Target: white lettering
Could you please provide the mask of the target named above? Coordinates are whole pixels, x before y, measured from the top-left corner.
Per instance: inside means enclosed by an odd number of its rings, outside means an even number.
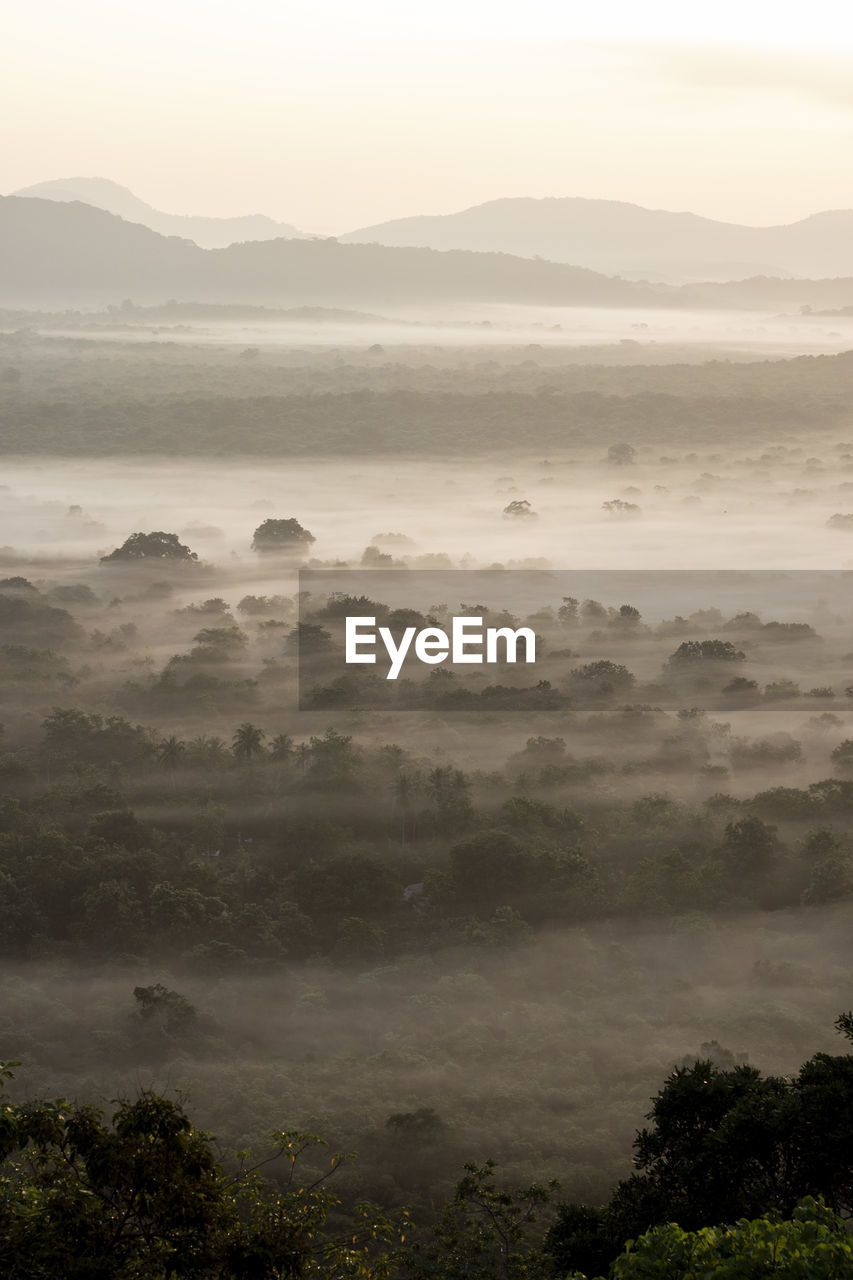
[[[519,643],[524,643],[524,663],[535,663],[536,633],[529,628],[486,628],[485,633],[485,660],[483,656],[483,618],[463,616],[452,618],[452,642],[445,630],[437,627],[428,627],[419,631],[413,626],[405,628],[398,645],[389,627],[380,627],[377,632],[365,629],[375,627],[375,617],[347,617],[345,621],[345,660],[347,664],[376,664],[376,654],[361,652],[365,646],[376,646],[379,637],[382,641],[390,661],[387,679],[396,680],[412,647],[418,661],[432,666],[443,661],[452,653],[453,664],[496,663],[502,660],[512,664],[519,662]],[[503,659],[499,658],[498,650],[502,641]],[[480,652],[471,652],[472,645],[479,647]]]
[[[395,680],[398,675],[413,638],[417,629],[413,626],[405,629],[399,646],[396,646],[393,635],[388,627],[379,627],[379,634],[382,638],[391,661],[391,666],[386,679]]]
[[[425,628],[419,632],[415,644],[415,652],[420,661],[432,665],[439,663],[449,654],[449,641],[446,633],[438,628]]]
[[[482,646],[482,617],[454,617],[452,623],[453,645],[453,663],[483,663],[482,653],[477,654],[466,652],[466,645],[478,643]],[[477,636],[465,634],[471,628],[475,628],[481,633]]]
[[[368,644],[375,645],[376,639],[375,633],[360,634],[359,626],[375,625],[376,617],[347,617],[345,624],[345,660],[347,664],[355,663],[372,664],[376,662],[375,654],[358,653],[359,645]]]
[[[517,649],[519,637],[523,637],[525,645],[525,663],[535,663],[535,632],[528,628],[520,628],[516,631],[509,628],[488,628],[486,639],[486,662],[493,663],[499,660],[497,654],[498,638],[502,638],[505,642],[505,660],[509,663],[515,663],[517,659]]]

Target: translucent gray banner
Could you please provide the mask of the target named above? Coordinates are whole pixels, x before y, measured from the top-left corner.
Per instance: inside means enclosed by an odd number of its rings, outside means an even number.
[[[798,706],[821,710],[848,705],[853,692],[853,573],[844,571],[603,571],[416,570],[390,569],[309,569],[300,571],[298,642],[299,705],[304,711],[348,707],[389,710],[485,711],[583,709],[638,703],[670,708],[689,706],[711,711]]]

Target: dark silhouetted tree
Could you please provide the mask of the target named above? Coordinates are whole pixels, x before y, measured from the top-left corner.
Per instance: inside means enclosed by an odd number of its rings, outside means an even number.
[[[313,534],[306,530],[295,518],[281,519],[267,518],[254,531],[251,549],[261,552],[275,552],[304,553],[316,540]]]
[[[176,534],[155,531],[150,533],[135,533],[129,536],[121,546],[102,558],[100,563],[104,564],[114,562],[131,562],[143,560],[168,560],[178,562],[198,562],[198,555],[180,541]]]

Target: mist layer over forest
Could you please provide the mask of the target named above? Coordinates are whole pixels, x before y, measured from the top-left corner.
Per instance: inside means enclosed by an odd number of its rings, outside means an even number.
[[[433,1223],[466,1161],[497,1160],[510,1183],[560,1178],[564,1200],[601,1204],[631,1168],[631,1141],[665,1075],[698,1057],[790,1076],[805,1055],[837,1045],[831,1021],[849,1002],[853,892],[853,578],[853,369],[844,318],[696,318],[693,334],[668,320],[654,337],[611,313],[578,317],[570,339],[549,314],[538,331],[412,325],[300,316],[296,338],[280,320],[139,316],[132,307],[96,316],[13,317],[0,338],[3,470],[0,492],[0,781],[0,1057],[21,1059],[9,1093],[103,1101],[141,1087],[180,1096],[227,1149],[260,1144],[270,1128],[303,1127],[361,1155],[340,1177],[345,1207],[365,1196]],[[558,574],[535,605],[514,612],[541,637],[546,689],[533,707],[512,704],[525,673],[502,668],[490,686],[448,671],[428,685],[418,710],[375,709],[317,678],[312,709],[297,710],[297,669],[335,636],[335,597],[299,598],[298,568],[370,570],[370,601],[381,609],[383,571],[502,569]],[[654,607],[602,574],[599,589],[558,590],[567,570],[752,570],[735,601],[710,572],[683,607]],[[265,521],[298,521],[303,539],[271,552],[260,533]],[[175,535],[157,554],[134,555],[138,533]],[[793,570],[833,570],[801,593]],[[409,600],[421,613],[466,602]]]

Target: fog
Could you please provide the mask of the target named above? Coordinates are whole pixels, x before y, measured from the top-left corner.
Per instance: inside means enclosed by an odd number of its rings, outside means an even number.
[[[853,214],[850,198],[850,33],[834,5],[772,16],[740,6],[391,5],[16,4],[5,55],[6,185],[0,199],[0,1280],[594,1280],[704,1272],[853,1273]]]
[[[224,978],[214,983],[126,964],[109,973],[3,966],[4,1014],[8,1026],[26,1025],[19,1052],[27,1058],[26,1088],[34,1092],[85,1094],[105,1104],[116,1089],[179,1090],[199,1122],[218,1134],[225,1150],[248,1143],[262,1149],[269,1128],[284,1124],[325,1133],[334,1144],[358,1147],[362,1160],[350,1179],[349,1193],[413,1198],[424,1213],[428,1198],[450,1192],[462,1160],[487,1150],[510,1180],[559,1176],[567,1199],[602,1200],[615,1180],[628,1174],[631,1139],[664,1075],[709,1043],[768,1072],[792,1073],[807,1053],[837,1050],[831,1020],[849,1000],[850,909],[835,909],[799,919],[787,913],[718,923],[706,918],[685,919],[673,928],[595,927],[524,944],[510,962],[482,952],[419,958],[354,974],[324,966],[253,980]],[[132,988],[156,977],[191,997],[202,1015],[198,1034],[178,1049],[134,1020]],[[391,1114],[432,1107],[447,1127],[420,1153],[395,1149],[385,1122]]]
[[[785,357],[806,353],[832,353],[849,349],[853,342],[853,316],[782,314],[772,311],[580,307],[477,303],[383,307],[384,315],[335,319],[333,312],[314,318],[300,316],[298,308],[287,319],[258,316],[249,321],[230,323],[223,319],[170,322],[166,308],[157,322],[123,315],[127,327],[118,327],[96,311],[87,323],[85,310],[70,329],[58,316],[38,326],[44,333],[90,335],[114,342],[138,342],[143,333],[157,340],[184,345],[256,343],[271,349],[340,349],[349,352],[377,344],[389,347],[387,358],[399,347],[409,358],[423,354],[406,349],[431,346],[426,358],[434,357],[443,348],[475,356],[478,348],[513,351],[511,344],[522,343],[527,350],[516,353],[528,358],[539,348],[559,352],[620,343],[623,350],[607,354],[609,359],[655,361],[672,355],[668,348],[689,348],[706,347],[705,358]]]
[[[304,1127],[361,1156],[341,1181],[346,1206],[363,1194],[434,1220],[466,1160],[498,1159],[509,1181],[561,1179],[566,1198],[601,1203],[630,1168],[632,1137],[670,1069],[701,1054],[789,1075],[808,1054],[836,1049],[832,1020],[849,1002],[853,732],[853,452],[849,416],[850,362],[817,318],[629,316],[535,312],[433,327],[297,323],[151,335],[144,320],[113,331],[37,324],[6,336],[0,374],[8,424],[0,501],[0,680],[3,692],[0,825],[0,1055],[20,1059],[12,1096],[57,1095],[98,1102],[147,1086],[180,1097],[227,1150],[256,1145],[275,1127]],[[301,638],[339,642],[338,588],[379,609],[412,609],[440,620],[468,606],[535,625],[542,665],[427,677],[398,709],[367,682],[342,692]],[[133,990],[159,984],[192,1007],[182,1024],[142,1017]],[[438,1119],[415,1156],[405,1154],[388,1117],[429,1109]],[[251,546],[264,520],[295,521],[309,537],[277,554]],[[157,531],[178,536],[184,555],[121,558],[128,538]],[[519,573],[512,591],[491,590],[503,570]],[[480,569],[455,590],[446,576]]]
[[[291,512],[315,535],[314,560],[356,562],[379,534],[402,533],[412,542],[390,550],[413,567],[430,567],[429,556],[447,556],[446,567],[639,568],[853,568],[853,534],[826,524],[853,503],[853,464],[838,461],[848,444],[838,437],[810,438],[807,445],[789,437],[779,449],[700,451],[689,461],[648,448],[628,470],[605,465],[606,446],[543,459],[477,456],[452,460],[298,458],[286,461],[167,459],[7,459],[0,494],[0,557],[7,566],[44,562],[97,577],[96,562],[137,529],[171,529],[245,594],[259,585],[264,572],[250,546],[253,530],[266,517]],[[505,517],[504,510],[513,500],[529,501],[535,515],[526,519]],[[602,505],[615,499],[640,508],[639,513],[609,512]]]

